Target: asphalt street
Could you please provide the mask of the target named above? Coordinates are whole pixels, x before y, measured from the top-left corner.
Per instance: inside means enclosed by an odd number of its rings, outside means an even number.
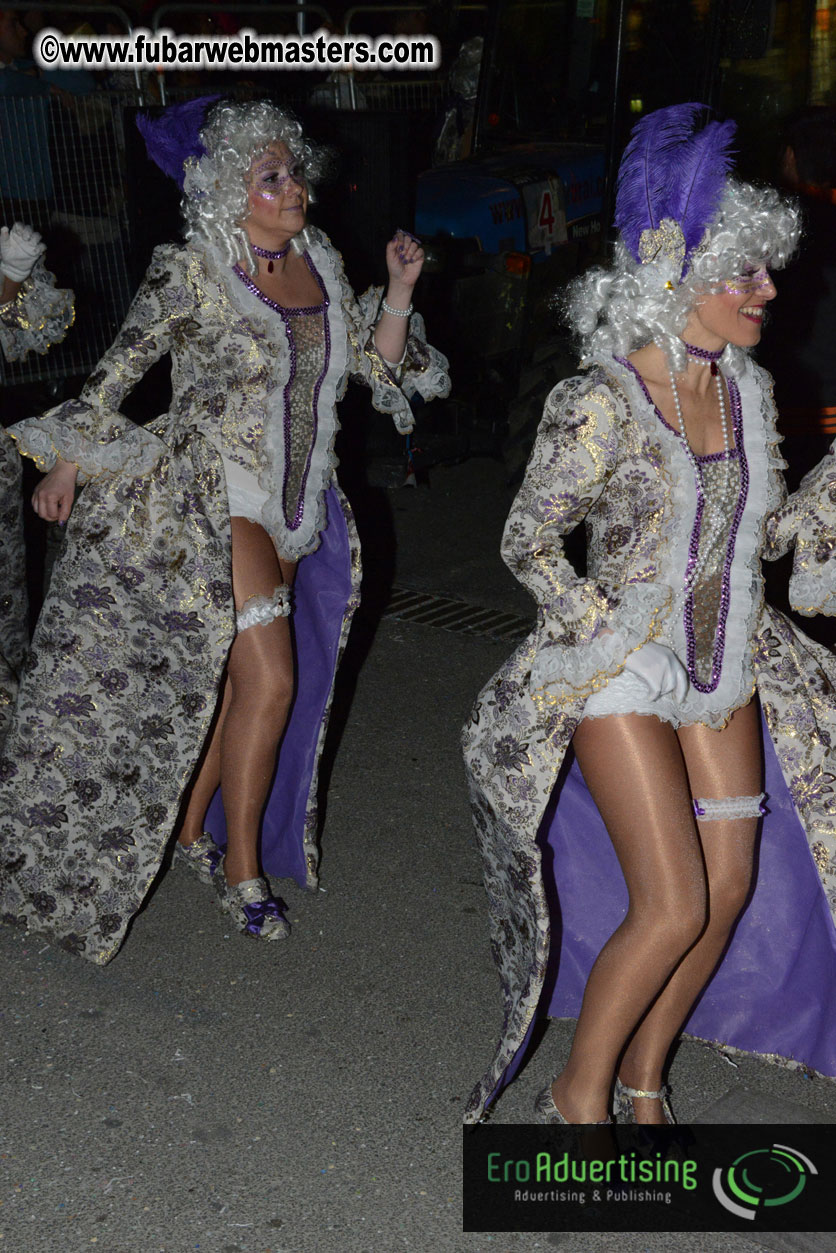
[[[471,831],[458,743],[459,728],[478,689],[511,649],[489,614],[477,634],[380,614],[390,583],[526,619],[532,606],[497,558],[499,534],[511,497],[498,461],[475,460],[431,471],[429,487],[370,489],[359,510],[369,572],[367,607],[357,624],[340,687],[328,755],[330,780],[322,839],[322,890],[313,895],[279,883],[294,930],[289,941],[265,946],[231,933],[209,890],[179,866],[164,874],[115,961],[103,969],[0,927],[3,1085],[0,1137],[0,1253],[192,1253],[501,1253],[512,1250],[642,1253],[646,1250],[807,1253],[835,1247],[830,1236],[706,1234],[463,1233],[461,1219],[461,1115],[468,1092],[488,1062],[502,1021],[499,988],[490,957],[481,873]],[[836,1121],[836,1084],[686,1040],[676,1056],[671,1076],[679,1119],[758,1122]],[[523,1073],[497,1103],[496,1122],[526,1123],[534,1095],[568,1050],[570,1023],[552,1023]]]

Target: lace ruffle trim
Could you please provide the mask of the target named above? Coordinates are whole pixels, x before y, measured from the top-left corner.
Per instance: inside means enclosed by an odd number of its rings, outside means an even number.
[[[660,585],[645,583],[631,583],[617,589],[619,603],[610,623],[601,619],[594,627],[611,626],[616,634],[597,634],[588,641],[565,645],[546,642],[540,646],[532,667],[531,686],[536,689],[557,683],[565,686],[571,699],[590,695],[623,669],[625,658],[655,636],[660,616],[668,606],[671,598],[670,590]],[[546,609],[545,628],[549,627],[550,613]]]
[[[76,465],[79,471],[79,485],[105,472],[122,473],[134,478],[147,474],[153,469],[164,449],[160,439],[144,428],[135,426],[120,414],[113,415],[123,427],[128,427],[128,434],[107,443],[100,443],[84,435],[71,423],[78,418],[98,417],[92,409],[81,400],[71,400],[39,417],[25,420],[8,429],[8,433],[17,443],[21,454],[30,457],[42,471],[50,471],[58,458]]]
[[[44,267],[43,261],[39,258],[31,274],[23,283],[15,299],[0,307],[0,349],[8,361],[13,362],[22,359],[32,350],[44,355],[52,345],[62,342],[73,323],[75,315],[73,293],[68,289],[56,288],[54,275]]]
[[[426,342],[426,329],[422,315],[414,312],[409,319],[404,358],[398,371],[391,370],[374,345],[372,331],[378,317],[383,288],[371,287],[357,299],[361,320],[358,330],[363,351],[359,363],[362,378],[370,388],[372,404],[376,410],[391,416],[399,433],[406,434],[413,430],[414,420],[409,398],[418,394],[426,401],[447,396],[451,392],[447,358]]]

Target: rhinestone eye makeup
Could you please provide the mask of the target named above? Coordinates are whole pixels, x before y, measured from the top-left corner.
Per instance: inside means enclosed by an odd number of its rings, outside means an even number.
[[[723,285],[725,291],[734,296],[742,296],[755,293],[761,288],[771,283],[771,279],[769,271],[764,265],[756,269],[748,266],[741,275],[726,281]]]
[[[276,199],[287,191],[288,185],[292,183],[301,188],[305,188],[305,168],[303,162],[294,162],[290,164],[275,157],[268,157],[253,170],[249,180],[249,186],[253,193],[269,200]]]

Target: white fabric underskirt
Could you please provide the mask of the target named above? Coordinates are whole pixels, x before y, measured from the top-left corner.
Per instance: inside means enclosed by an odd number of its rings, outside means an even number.
[[[221,454],[226,481],[230,517],[235,516],[243,517],[255,522],[262,523],[262,508],[269,495],[260,487],[256,476],[238,463]]]
[[[632,713],[655,716],[676,726],[683,725],[682,710],[672,692],[652,700],[648,687],[640,678],[629,671],[624,670],[608,682],[606,686],[588,698],[581,717],[601,717],[615,714],[623,715]]]

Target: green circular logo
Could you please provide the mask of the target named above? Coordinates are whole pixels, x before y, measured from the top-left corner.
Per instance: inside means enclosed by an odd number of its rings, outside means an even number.
[[[740,1217],[752,1220],[765,1208],[781,1206],[792,1202],[803,1192],[808,1175],[816,1175],[818,1171],[811,1160],[797,1150],[785,1145],[774,1144],[769,1148],[749,1151],[741,1155],[727,1168],[716,1168],[713,1175],[713,1190],[719,1202],[729,1211]]]

